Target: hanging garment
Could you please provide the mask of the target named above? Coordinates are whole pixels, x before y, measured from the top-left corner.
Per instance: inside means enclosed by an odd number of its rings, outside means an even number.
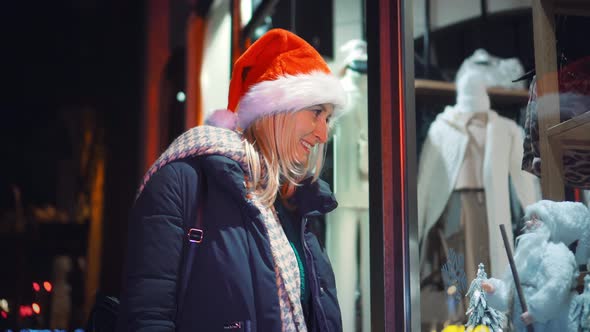
[[[483,162],[483,187],[486,199],[486,212],[488,223],[488,234],[490,249],[491,274],[501,273],[508,263],[499,228],[500,224],[511,225],[509,176],[522,207],[541,199],[537,178],[519,169],[522,158],[522,130],[514,121],[487,110],[486,141]],[[466,121],[459,110],[449,105],[431,125],[421,153],[418,175],[418,230],[421,252],[425,243],[424,238],[440,218],[454,190],[469,140]],[[506,227],[510,241],[512,242],[512,227]]]
[[[463,264],[459,273],[465,272],[464,286],[475,278],[478,264],[482,263],[489,268],[489,251],[488,228],[485,200],[485,194],[483,188],[483,162],[485,154],[485,144],[488,112],[461,112],[457,114],[457,119],[466,124],[466,130],[468,141],[453,193],[450,198],[443,214],[437,223],[426,236],[426,242],[423,247],[421,262],[421,292],[423,307],[423,323],[441,330],[445,322],[461,324],[466,320],[465,289],[458,289],[450,290],[451,285],[444,283],[443,266],[453,259],[451,249]],[[453,294],[456,290],[460,294]]]

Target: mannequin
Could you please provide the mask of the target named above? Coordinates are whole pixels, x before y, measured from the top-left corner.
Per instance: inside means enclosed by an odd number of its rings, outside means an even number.
[[[339,208],[327,216],[326,245],[335,275],[339,301],[342,314],[344,332],[356,331],[356,326],[361,323],[362,331],[370,331],[369,239],[368,184],[367,103],[366,42],[359,40],[353,40],[344,45],[342,49],[349,52],[341,82],[348,95],[350,109],[339,121],[333,131],[334,159],[334,192],[339,202]],[[360,287],[362,323],[356,321],[357,315],[356,307],[357,293]],[[360,249],[360,262],[356,257]]]
[[[471,69],[463,71],[457,79],[457,97],[455,106],[447,106],[431,125],[421,153],[418,177],[418,221],[420,248],[422,317],[424,322],[464,321],[465,306],[459,302],[457,308],[450,304],[441,281],[440,270],[448,256],[448,249],[452,249],[464,256],[467,282],[475,278],[474,274],[480,262],[489,267],[493,274],[505,268],[507,261],[498,224],[509,223],[511,219],[509,178],[521,206],[527,206],[540,198],[536,177],[521,171],[523,131],[515,122],[499,115],[490,108],[490,100],[486,90],[488,82],[475,65]],[[511,226],[506,228],[511,243],[513,238]]]
[[[484,82],[488,86],[502,87],[508,89],[526,89],[524,80],[513,81],[516,78],[524,75],[524,69],[518,58],[500,58],[490,54],[485,49],[476,49],[473,54],[464,60],[457,73],[456,78],[462,77],[468,72],[478,72]]]

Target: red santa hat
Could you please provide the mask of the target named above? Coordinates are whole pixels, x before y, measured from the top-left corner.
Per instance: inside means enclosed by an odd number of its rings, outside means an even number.
[[[253,121],[264,116],[284,112],[292,112],[311,106],[319,104],[330,103],[334,105],[334,116],[338,116],[344,107],[346,100],[346,95],[337,77],[332,74],[328,66],[319,53],[309,44],[301,38],[288,31],[280,29],[274,29],[269,31],[249,47],[234,65],[229,91],[227,109],[216,110],[206,119],[206,124],[231,129],[246,129]]]

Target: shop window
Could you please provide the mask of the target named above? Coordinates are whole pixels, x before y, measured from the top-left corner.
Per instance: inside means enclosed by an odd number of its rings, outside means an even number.
[[[248,21],[244,23],[252,35],[241,37],[255,39],[271,28],[282,28],[295,32],[317,49],[329,64],[334,74],[339,77],[348,95],[349,103],[347,111],[332,127],[326,151],[324,171],[321,177],[329,183],[339,203],[338,208],[322,219],[310,225],[325,249],[334,271],[344,332],[371,331],[369,229],[368,112],[368,102],[367,47],[364,38],[364,2],[344,0],[322,1],[291,1],[278,1],[275,7],[270,8],[264,18],[257,17],[259,7],[267,4],[263,1],[252,1],[252,22],[261,22],[259,26],[253,28]]]
[[[590,317],[580,310],[589,306],[582,301],[590,290],[583,287],[590,256],[590,214],[585,190],[589,190],[590,138],[590,46],[580,42],[590,27],[590,5],[579,1],[564,7],[563,1],[532,1],[529,6],[516,1],[508,7],[496,8],[487,1],[478,2],[473,14],[470,5],[452,13],[445,7],[428,0],[414,2],[415,20],[422,23],[414,37],[416,142],[418,166],[417,189],[419,257],[411,262],[419,264],[419,277],[420,307],[412,309],[419,314],[421,331],[447,331],[455,328],[487,326],[490,331],[526,331],[527,324],[539,331],[566,331],[568,323],[580,329]]]

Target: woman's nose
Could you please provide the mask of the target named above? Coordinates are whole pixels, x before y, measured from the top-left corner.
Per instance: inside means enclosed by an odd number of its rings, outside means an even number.
[[[315,129],[314,133],[318,140],[322,144],[327,142],[328,131],[328,127],[327,122],[322,120],[323,121],[318,121]]]

